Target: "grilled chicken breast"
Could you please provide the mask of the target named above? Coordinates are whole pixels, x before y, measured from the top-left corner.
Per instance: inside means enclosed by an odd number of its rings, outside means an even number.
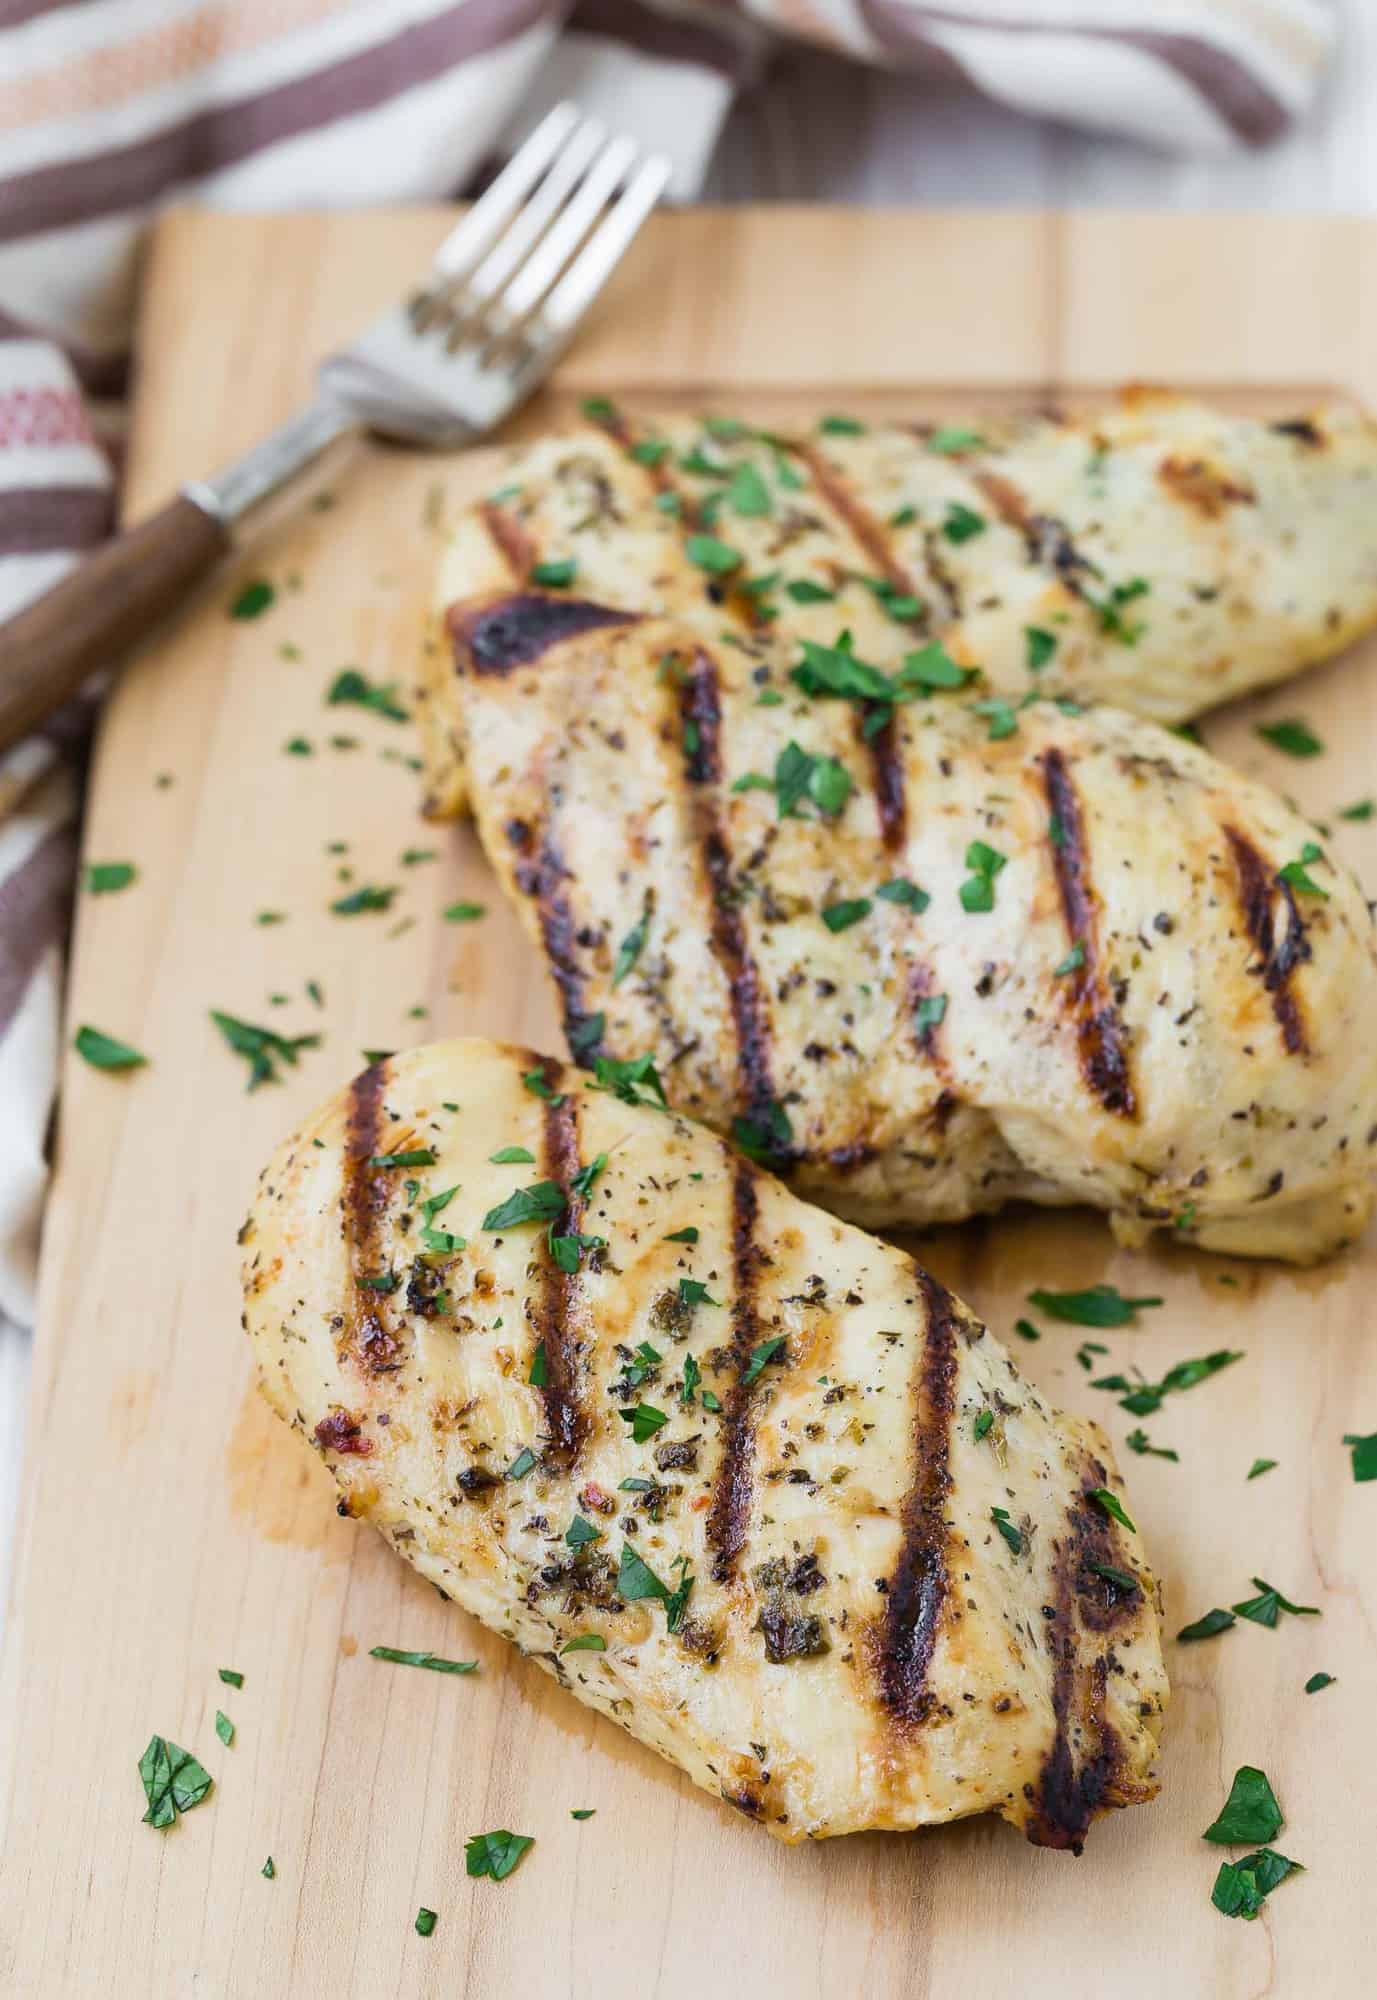
[[[712,645],[770,627],[785,640],[830,644],[848,627],[860,656],[893,671],[911,648],[936,634],[960,664],[980,669],[986,693],[1020,696],[1030,685],[1104,700],[1169,724],[1330,656],[1377,621],[1377,425],[1339,408],[1278,424],[1231,416],[1159,393],[1132,392],[1115,409],[1072,421],[981,421],[978,428],[872,428],[828,418],[813,433],[788,439],[680,416],[641,422],[595,400],[584,428],[521,448],[488,501],[461,519],[440,566],[441,605],[568,573],[583,598],[625,610],[676,615]],[[443,646],[428,661],[423,699],[431,809],[442,816],[463,806],[462,721]]]
[[[577,1069],[490,1042],[458,1041],[407,1052],[369,1068],[289,1141],[265,1171],[244,1233],[246,1322],[269,1403],[326,1457],[347,1504],[445,1593],[518,1645],[574,1693],[784,1840],[917,1826],[993,1810],[1052,1847],[1078,1846],[1097,1812],[1152,1797],[1149,1767],[1167,1693],[1150,1575],[1136,1533],[1111,1516],[1118,1475],[1096,1427],[1051,1411],[970,1312],[909,1257],[808,1206],[708,1132],[661,1108],[644,1064],[594,1087]]]
[[[866,1226],[931,1224],[994,1209],[1010,1198],[1099,1206],[1131,1245],[1160,1227],[1210,1249],[1310,1261],[1354,1238],[1371,1212],[1377,1119],[1377,949],[1363,894],[1297,813],[1188,742],[1124,713],[1043,699],[1021,706],[929,692],[907,702],[848,697],[861,664],[842,648],[786,651],[764,640],[712,646],[673,621],[636,618],[569,592],[521,591],[454,608],[448,630],[473,805],[484,846],[556,979],[569,1044],[581,1061],[652,1053],[676,1105],[795,1173],[797,1188]]]

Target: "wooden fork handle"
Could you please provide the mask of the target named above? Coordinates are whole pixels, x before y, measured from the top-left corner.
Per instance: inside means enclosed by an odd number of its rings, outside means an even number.
[[[231,541],[225,525],[187,496],[180,496],[152,517],[101,547],[54,587],[0,627],[0,752],[7,748],[61,706],[95,670],[115,664],[123,651],[143,636],[227,550]]]

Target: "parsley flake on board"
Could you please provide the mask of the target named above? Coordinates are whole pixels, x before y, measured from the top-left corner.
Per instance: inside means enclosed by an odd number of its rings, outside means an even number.
[[[137,870],[132,863],[124,862],[88,863],[84,872],[85,886],[90,893],[98,895],[118,892],[136,880]]]
[[[1311,1695],[1335,1683],[1336,1678],[1323,1670],[1312,1675],[1304,1685],[1304,1692]]]
[[[1377,812],[1377,801],[1370,797],[1355,802],[1349,806],[1338,809],[1338,817],[1343,820],[1353,822],[1365,822],[1371,820]]]
[[[534,1222],[548,1222],[556,1220],[564,1213],[567,1203],[563,1189],[553,1181],[545,1180],[515,1191],[502,1202],[489,1209],[481,1225],[485,1231],[498,1231]]]
[[[275,601],[276,592],[272,584],[261,578],[247,583],[232,601],[229,608],[229,617],[238,620],[252,620],[262,615]]]
[[[1320,1615],[1319,1608],[1295,1604],[1283,1596],[1276,1588],[1255,1576],[1252,1580],[1259,1596],[1234,1605],[1232,1609],[1235,1615],[1271,1629],[1276,1627],[1281,1611],[1291,1615]]]
[[[1129,1449],[1140,1455],[1153,1455],[1179,1463],[1179,1453],[1173,1449],[1153,1446],[1142,1428],[1135,1428],[1127,1437],[1125,1441]]]
[[[1235,1623],[1234,1614],[1217,1606],[1210,1610],[1199,1619],[1182,1628],[1176,1635],[1177,1641],[1186,1643],[1203,1640],[1217,1635],[1233,1627]]]
[[[418,1909],[415,1920],[415,1930],[420,1937],[428,1937],[433,1934],[438,1920],[436,1911],[421,1905]]]
[[[1159,1409],[1166,1394],[1192,1388],[1242,1357],[1242,1351],[1219,1350],[1207,1355],[1176,1364],[1158,1384],[1135,1382],[1120,1374],[1097,1379],[1090,1385],[1095,1388],[1120,1392],[1120,1407],[1138,1416],[1155,1413]]]
[[[471,1877],[487,1877],[495,1881],[501,1881],[510,1875],[534,1841],[534,1837],[523,1836],[502,1829],[469,1837],[465,1845],[466,1872]]]
[[[965,857],[965,866],[973,872],[960,886],[959,895],[962,906],[969,913],[987,913],[994,908],[994,880],[1006,864],[1008,858],[979,839],[968,844]]]
[[[866,425],[859,420],[841,414],[831,414],[823,417],[818,426],[820,434],[839,436],[858,436],[866,434]]]
[[[1351,1448],[1351,1466],[1354,1483],[1366,1483],[1377,1479],[1377,1433],[1367,1435],[1345,1434],[1342,1442]]]
[[[350,667],[341,670],[331,684],[326,696],[327,705],[355,705],[367,708],[388,719],[404,723],[410,719],[408,711],[401,705],[396,695],[396,683],[379,684],[372,682],[357,668]]]
[[[1255,724],[1255,733],[1274,747],[1288,755],[1298,758],[1310,758],[1323,753],[1324,745],[1302,718],[1292,717],[1272,722]]]
[[[1017,1318],[1014,1324],[1014,1330],[1022,1338],[1028,1341],[1034,1341],[1042,1339],[1040,1331],[1032,1322],[1025,1318]]]
[[[218,1739],[227,1747],[233,1744],[235,1732],[235,1725],[223,1712],[217,1709],[214,1720],[214,1726]]]
[[[110,1071],[127,1070],[147,1065],[148,1058],[130,1046],[89,1025],[82,1025],[74,1037],[73,1046],[88,1064],[95,1068]]]
[[[486,915],[486,906],[475,902],[461,901],[450,905],[442,912],[443,919],[448,922],[473,922]]]
[[[1075,1356],[1077,1363],[1087,1372],[1091,1372],[1095,1364],[1093,1356],[1107,1354],[1110,1350],[1102,1343],[1085,1341],[1078,1346]]]
[[[573,1820],[581,1822],[588,1820],[595,1815],[596,1809],[571,1809],[570,1815]]]
[[[1253,1463],[1247,1475],[1247,1480],[1251,1481],[1277,1467],[1278,1462],[1267,1458],[1256,1458]]]
[[[151,1738],[137,1765],[148,1803],[142,1822],[159,1829],[171,1825],[179,1813],[188,1811],[203,1801],[212,1787],[212,1779],[192,1753],[155,1733]]]
[[[275,1879],[276,1871],[273,1858],[270,1854],[266,1859],[262,1869],[260,1872],[263,1877],[270,1880]]]
[[[1291,1874],[1304,1871],[1302,1866],[1279,1854],[1268,1846],[1236,1863],[1226,1862],[1221,1864],[1212,1892],[1211,1901],[1224,1915],[1251,1921],[1256,1918],[1266,1897]]]
[[[221,1667],[217,1670],[220,1681],[225,1684],[238,1688],[242,1688],[244,1684],[244,1674],[238,1671]]]
[[[1085,1290],[1074,1292],[1055,1292],[1039,1289],[1028,1293],[1029,1302],[1050,1316],[1073,1324],[1099,1328],[1113,1328],[1132,1324],[1140,1310],[1158,1307],[1164,1303],[1160,1296],[1125,1297],[1114,1285],[1098,1284]]]
[[[210,1017],[232,1050],[249,1062],[248,1090],[252,1091],[261,1085],[280,1081],[279,1064],[295,1068],[300,1051],[320,1047],[321,1038],[318,1033],[289,1038],[279,1035],[273,1030],[245,1022],[218,1010],[211,1010]]]
[[[364,885],[329,904],[330,913],[343,916],[365,913],[388,911],[397,892],[396,886],[374,886]]]
[[[1269,1782],[1262,1770],[1244,1765],[1236,1772],[1228,1799],[1217,1818],[1203,1836],[1207,1840],[1220,1844],[1240,1844],[1267,1843],[1282,1829],[1283,1815]]]
[[[1019,1528],[1012,1522],[1008,1510],[996,1506],[991,1509],[991,1517],[995,1526],[1014,1555],[1022,1555],[1024,1547],[1023,1536]]]
[[[405,1650],[387,1646],[370,1647],[370,1657],[384,1662],[406,1665],[452,1675],[467,1675],[477,1671],[479,1662],[453,1660],[425,1651]]]

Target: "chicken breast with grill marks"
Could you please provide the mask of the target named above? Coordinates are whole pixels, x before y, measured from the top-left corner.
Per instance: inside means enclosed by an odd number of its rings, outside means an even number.
[[[583,1062],[652,1053],[675,1104],[794,1174],[797,1188],[866,1226],[932,1224],[995,1209],[1010,1198],[1099,1206],[1130,1245],[1159,1229],[1212,1249],[1310,1262],[1356,1237],[1372,1209],[1377,1135],[1377,947],[1362,891],[1297,813],[1188,742],[1124,713],[1043,699],[1019,706],[920,688],[878,699],[872,667],[844,649],[786,650],[764,639],[712,646],[674,621],[639,619],[574,594],[523,590],[453,608],[447,628],[472,802],[486,850],[555,978],[570,1046]]]
[[[786,1841],[998,1812],[1044,1845],[1077,1847],[1098,1812],[1152,1797],[1150,1766],[1166,1695],[1152,1580],[1136,1532],[1114,1517],[1118,1477],[1097,1428],[1051,1411],[967,1309],[909,1257],[805,1204],[709,1133],[663,1108],[644,1064],[596,1088],[576,1069],[489,1042],[458,1041],[406,1052],[369,1068],[283,1147],[265,1171],[244,1233],[246,1322],[269,1403],[326,1457],[350,1513],[371,1521],[428,1580],[528,1653],[572,1692]],[[533,1162],[498,1164],[490,1156],[515,1146]]]
[[[594,399],[583,428],[521,447],[485,502],[462,517],[440,565],[441,606],[567,572],[583,597],[620,609],[676,615],[712,644],[771,626],[784,640],[831,644],[848,627],[861,657],[894,671],[912,647],[938,635],[960,665],[981,669],[984,693],[1020,696],[1030,684],[1110,702],[1170,724],[1333,655],[1377,620],[1377,426],[1339,407],[1280,423],[1233,416],[1160,393],[1138,391],[1112,409],[1073,421],[980,419],[978,427],[869,427],[836,419],[787,439],[683,416],[641,420]],[[422,704],[431,810],[440,816],[461,809],[464,792],[459,696],[442,646],[428,660]]]

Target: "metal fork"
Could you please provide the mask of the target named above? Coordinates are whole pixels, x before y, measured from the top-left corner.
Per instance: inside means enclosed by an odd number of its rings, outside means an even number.
[[[344,434],[365,429],[416,445],[444,448],[467,444],[495,429],[548,373],[665,188],[670,165],[565,104],[554,108],[442,244],[419,288],[319,367],[314,401],[239,460],[206,479],[191,481],[163,511],[104,546],[0,630],[0,752],[58,708],[85,680],[144,634],[231,547],[236,524]]]

